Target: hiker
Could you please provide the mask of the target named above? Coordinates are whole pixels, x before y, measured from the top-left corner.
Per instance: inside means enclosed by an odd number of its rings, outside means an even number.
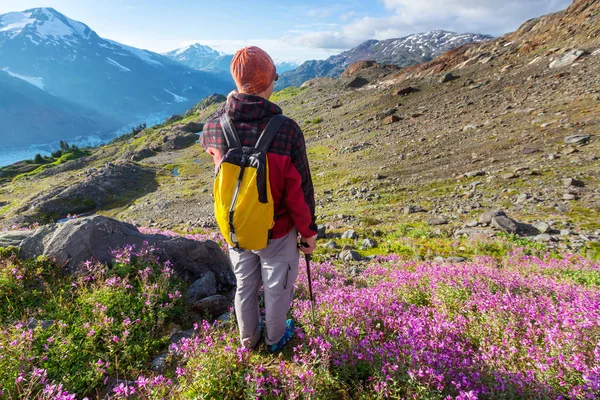
[[[200,141],[204,149],[213,156],[216,171],[226,163],[220,164],[229,149],[229,142],[236,133],[242,146],[254,147],[271,120],[279,120],[282,125],[276,130],[270,146],[267,151],[268,176],[274,212],[271,222],[270,238],[265,237],[265,248],[257,250],[245,250],[233,245],[236,238],[234,232],[223,233],[230,246],[230,255],[237,281],[235,308],[242,346],[251,349],[257,345],[261,336],[262,322],[260,318],[258,294],[261,282],[264,286],[265,318],[265,341],[270,352],[277,352],[290,340],[294,332],[293,320],[286,320],[293,296],[293,287],[298,274],[299,257],[298,248],[298,233],[301,243],[306,244],[300,249],[306,254],[311,254],[315,248],[317,232],[313,184],[308,163],[303,133],[296,122],[282,115],[281,108],[269,101],[278,77],[275,66],[270,56],[258,47],[250,46],[240,50],[234,55],[230,69],[238,90],[231,93],[227,102],[204,127]],[[231,120],[230,134],[226,136],[223,125],[228,125]],[[255,210],[235,210],[251,213]]]

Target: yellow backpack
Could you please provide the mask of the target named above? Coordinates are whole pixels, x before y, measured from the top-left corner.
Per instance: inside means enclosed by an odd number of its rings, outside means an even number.
[[[275,136],[287,118],[282,115],[275,115],[262,133],[254,147],[243,147],[232,122],[227,114],[223,114],[220,121],[228,147],[228,151],[219,166],[214,184],[214,206],[215,216],[220,229],[227,243],[235,249],[246,250],[260,250],[266,247],[270,238],[275,219],[274,205],[270,187],[267,153]]]

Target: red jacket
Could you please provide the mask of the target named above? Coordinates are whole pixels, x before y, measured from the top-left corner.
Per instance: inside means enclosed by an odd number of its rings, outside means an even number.
[[[295,226],[303,237],[312,237],[317,235],[315,212],[314,190],[308,161],[303,133],[295,121],[288,119],[277,134],[267,154],[269,166],[269,179],[274,202],[276,219],[272,239],[284,237]],[[217,169],[228,148],[220,124],[219,118],[225,111],[233,121],[242,145],[251,147],[255,145],[260,135],[273,116],[283,113],[278,106],[261,97],[244,94],[234,94],[228,103],[223,107],[206,123],[200,136],[200,143],[206,151],[212,155]]]

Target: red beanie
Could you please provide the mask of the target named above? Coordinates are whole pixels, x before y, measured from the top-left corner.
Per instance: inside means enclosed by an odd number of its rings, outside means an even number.
[[[258,94],[267,90],[275,78],[276,72],[276,68],[272,59],[264,50],[254,46],[251,46],[238,50],[234,56],[230,66],[231,73],[239,91],[248,94]]]

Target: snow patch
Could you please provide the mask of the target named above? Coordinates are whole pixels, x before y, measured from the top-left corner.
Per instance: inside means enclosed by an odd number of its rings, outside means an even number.
[[[123,49],[147,63],[154,65],[158,65],[162,66],[163,64],[153,58],[153,54],[151,52],[124,45],[114,41],[106,39],[107,42]],[[102,46],[105,47],[107,46]]]
[[[173,96],[175,101],[179,103],[182,103],[188,101],[188,99],[184,97],[180,96],[177,95],[165,89],[162,89],[166,92],[172,95]]]
[[[120,64],[116,61],[108,57],[107,58],[107,59],[110,64],[119,68],[123,71],[127,72],[131,72],[132,71],[128,68]]]
[[[39,88],[39,89],[44,90],[45,86],[43,82],[43,78],[39,77],[31,77],[12,72],[10,70],[7,66],[1,70],[11,76],[22,80],[27,82]]]
[[[35,22],[36,20],[31,18],[31,13],[21,12],[13,12],[3,15],[0,19],[0,32],[9,32],[12,38],[17,35],[27,26]]]

